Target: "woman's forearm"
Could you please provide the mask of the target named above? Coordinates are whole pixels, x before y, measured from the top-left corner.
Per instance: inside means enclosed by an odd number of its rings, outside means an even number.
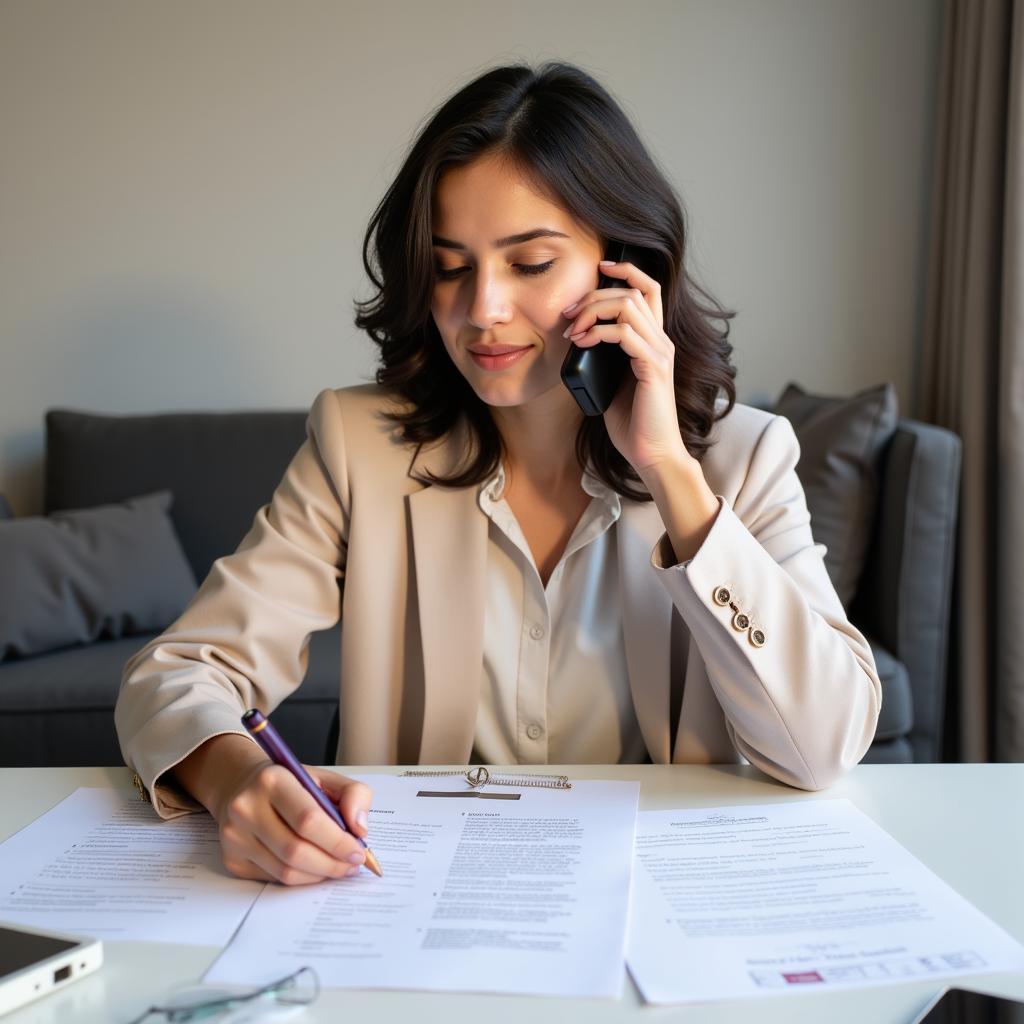
[[[660,465],[643,474],[643,481],[654,499],[674,551],[676,563],[682,563],[694,557],[715,522],[720,506],[719,501],[708,485],[698,462],[688,456],[683,460]]]
[[[238,790],[243,779],[261,765],[268,763],[268,759],[259,746],[247,737],[237,734],[220,734],[204,742],[174,767],[173,772],[180,786],[207,809],[216,818],[220,819],[224,798]]]

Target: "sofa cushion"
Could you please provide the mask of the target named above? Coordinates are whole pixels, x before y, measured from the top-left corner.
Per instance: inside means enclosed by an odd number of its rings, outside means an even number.
[[[913,701],[908,672],[904,664],[873,640],[869,640],[882,688],[882,704],[875,735],[875,740],[882,741],[910,736],[913,725]]]
[[[873,743],[863,758],[861,763],[868,764],[908,764],[914,762],[913,751],[910,741],[905,737],[886,741],[877,741]]]
[[[88,643],[102,636],[117,637],[166,627],[179,615],[196,590],[196,582],[167,514],[173,498],[167,491],[113,505],[7,520],[0,524],[0,661],[11,656],[28,656],[76,644]]]
[[[840,599],[847,608],[854,597],[864,564],[876,517],[879,489],[879,463],[882,452],[894,434],[898,418],[897,399],[893,386],[887,383],[846,398],[810,394],[791,382],[781,394],[774,410],[791,421],[802,451],[796,470],[806,494],[814,540],[826,546],[825,564]]]
[[[46,413],[45,509],[49,512],[121,501],[129,496],[167,489],[175,495],[171,518],[197,580],[203,581],[216,558],[234,551],[251,526],[257,510],[270,499],[289,462],[305,438],[306,411],[275,412],[187,413],[115,416],[54,409]]]
[[[0,698],[4,711],[0,718],[0,767],[29,766],[119,765],[123,763],[114,726],[113,712],[125,663],[156,634],[98,642],[37,657],[16,659],[0,664]],[[327,736],[336,712],[339,688],[340,660],[340,628],[312,634],[308,672],[301,687],[272,713],[275,725],[303,762],[323,764]]]

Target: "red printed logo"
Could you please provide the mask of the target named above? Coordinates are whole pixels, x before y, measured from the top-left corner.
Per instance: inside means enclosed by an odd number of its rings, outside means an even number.
[[[820,973],[816,971],[806,971],[808,972],[783,973],[783,977],[788,984],[805,984],[820,983],[824,981]]]

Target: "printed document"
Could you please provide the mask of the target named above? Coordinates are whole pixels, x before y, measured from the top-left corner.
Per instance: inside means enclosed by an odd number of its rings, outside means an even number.
[[[637,856],[627,956],[629,969],[646,1000],[653,1003],[713,1001],[805,991],[837,990],[870,985],[1024,969],[1024,948],[965,900],[847,800],[816,800],[789,803],[690,810],[640,812],[637,827]]]
[[[231,877],[223,866],[216,824],[208,814],[191,814],[165,822],[133,791],[81,787],[45,814],[0,845],[0,920],[113,940],[135,940],[224,946],[265,884]]]
[[[205,981],[257,984],[310,964],[326,987],[408,989],[619,997],[624,978],[625,943],[639,782],[573,782],[570,790],[500,787],[470,788],[463,778],[406,778],[378,775],[361,777],[374,791],[367,841],[381,863],[383,879],[364,870],[360,875],[307,887],[266,887],[230,945],[207,974]]]

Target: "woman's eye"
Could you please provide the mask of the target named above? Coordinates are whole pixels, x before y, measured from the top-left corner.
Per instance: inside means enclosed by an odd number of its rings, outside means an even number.
[[[533,276],[546,273],[553,265],[556,260],[552,259],[544,263],[532,265],[528,264],[514,264],[513,266],[517,273],[523,276]],[[435,272],[437,277],[443,280],[452,280],[471,268],[468,267],[460,267],[448,269],[436,267]]]
[[[555,261],[551,260],[542,264],[530,265],[516,264],[517,271],[528,276],[541,274],[544,273],[552,267]]]

